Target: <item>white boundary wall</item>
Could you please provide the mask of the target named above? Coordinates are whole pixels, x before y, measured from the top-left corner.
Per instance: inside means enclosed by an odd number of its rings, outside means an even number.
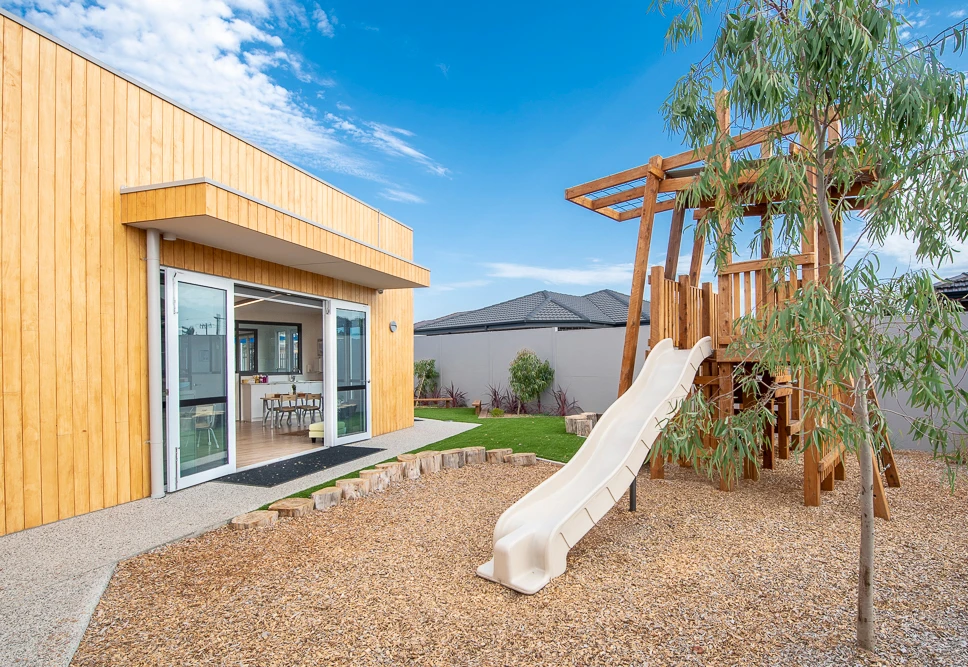
[[[560,331],[554,328],[543,328],[428,336],[415,335],[415,360],[434,359],[441,376],[441,387],[449,386],[451,382],[468,395],[468,402],[479,399],[487,403],[489,386],[508,388],[508,366],[521,349],[529,348],[542,359],[550,362],[555,371],[553,387],[559,386],[586,411],[602,412],[616,399],[625,332],[625,326],[615,328]],[[645,324],[640,330],[635,373],[641,368],[648,347],[649,327]],[[542,395],[542,407],[553,404],[550,391]]]
[[[508,385],[508,365],[520,349],[528,348],[536,352],[539,357],[550,362],[555,370],[554,386],[563,387],[584,411],[602,412],[615,400],[625,332],[625,327],[559,331],[553,328],[516,330],[430,336],[415,335],[415,360],[435,358],[441,377],[441,386],[447,386],[452,382],[467,394],[469,402],[479,399],[486,403],[489,385],[506,389]],[[928,444],[915,442],[909,434],[909,420],[895,414],[901,412],[914,417],[921,414],[907,407],[907,396],[881,396],[880,400],[891,427],[893,445],[899,449],[929,449]],[[648,344],[649,326],[641,326],[635,372],[640,371]],[[550,391],[541,397],[543,406],[552,402]],[[960,380],[960,385],[968,390],[968,372]],[[964,328],[968,333],[968,312],[962,318]]]

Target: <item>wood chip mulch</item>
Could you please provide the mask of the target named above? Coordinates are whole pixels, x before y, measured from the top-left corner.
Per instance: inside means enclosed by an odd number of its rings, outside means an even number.
[[[691,471],[668,465],[664,482],[640,478],[638,513],[619,505],[570,553],[568,571],[534,596],[523,596],[475,576],[475,568],[490,557],[492,529],[502,510],[557,469],[547,463],[527,468],[486,464],[445,471],[336,508],[249,531],[217,530],[120,563],[75,657],[73,665],[669,665],[968,665],[968,486],[962,478],[952,496],[940,466],[921,453],[897,453],[903,488],[887,490],[894,521],[877,523],[878,652],[860,653],[853,646],[857,549],[856,462],[848,461],[847,480],[825,495],[822,508],[802,507],[800,466],[789,460],[732,493],[721,493]]]

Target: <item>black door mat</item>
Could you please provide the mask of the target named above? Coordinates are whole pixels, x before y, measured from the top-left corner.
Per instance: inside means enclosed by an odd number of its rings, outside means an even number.
[[[218,481],[234,484],[264,487],[274,487],[289,481],[382,451],[384,449],[378,448],[343,445],[324,449],[315,452],[235,473],[218,479]]]

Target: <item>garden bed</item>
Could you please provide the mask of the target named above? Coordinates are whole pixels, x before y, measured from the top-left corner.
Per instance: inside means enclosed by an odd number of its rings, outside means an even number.
[[[853,634],[857,535],[855,463],[848,463],[848,482],[825,494],[822,508],[802,507],[799,466],[788,461],[732,494],[721,493],[690,471],[667,465],[667,481],[639,480],[639,513],[619,504],[571,552],[568,571],[535,596],[522,596],[474,575],[476,567],[490,558],[493,524],[506,507],[559,468],[546,463],[524,468],[485,464],[444,471],[335,508],[250,531],[217,530],[122,562],[98,607],[73,664],[438,665],[845,664],[854,661]],[[857,657],[859,664],[965,664],[968,659],[968,543],[968,489],[962,479],[954,497],[948,494],[941,467],[922,454],[898,453],[904,488],[888,490],[894,521],[878,523],[877,589],[879,654]]]

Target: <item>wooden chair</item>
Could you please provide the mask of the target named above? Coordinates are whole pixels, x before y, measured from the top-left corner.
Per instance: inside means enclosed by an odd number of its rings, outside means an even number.
[[[195,433],[195,445],[197,449],[201,432],[206,432],[208,446],[212,448],[213,442],[216,449],[222,448],[221,447],[214,429],[216,417],[213,406],[209,405],[207,406],[197,406],[194,413],[193,418]]]
[[[271,425],[275,422],[277,408],[282,406],[280,402],[281,394],[268,394],[262,398],[263,404],[263,425],[264,427],[271,414],[272,418],[269,425]]]
[[[281,427],[283,415],[287,417],[287,425],[291,425],[292,416],[297,414],[297,420],[299,411],[298,398],[297,394],[288,394],[279,396],[279,405],[276,409],[276,415],[279,421]]]
[[[322,394],[315,394],[309,393],[304,395],[305,397],[304,402],[300,407],[300,422],[304,416],[308,416],[310,425],[312,422],[312,415],[318,413],[320,421],[322,418]]]

